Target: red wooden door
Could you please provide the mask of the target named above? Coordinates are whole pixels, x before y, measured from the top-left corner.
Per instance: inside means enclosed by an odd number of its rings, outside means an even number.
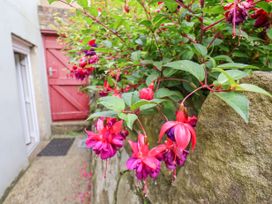
[[[71,65],[68,64],[68,59],[61,50],[62,46],[57,43],[57,35],[53,34],[43,34],[43,38],[45,50],[46,61],[46,65],[49,89],[52,121],[69,120],[75,120],[86,119],[88,115],[89,105],[89,97],[85,94],[79,91],[81,85],[86,84],[86,81],[75,80],[77,79],[69,77],[69,70],[66,68],[71,68]]]

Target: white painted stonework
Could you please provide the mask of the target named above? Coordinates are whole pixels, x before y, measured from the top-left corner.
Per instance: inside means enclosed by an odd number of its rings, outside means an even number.
[[[0,110],[0,195],[0,199],[6,189],[19,174],[24,169],[28,166],[28,156],[35,147],[35,145],[29,148],[26,144],[24,133],[25,122],[22,116],[23,112],[20,97],[21,92],[20,87],[16,73],[16,67],[14,55],[15,50],[13,36],[26,42],[28,46],[28,61],[30,68],[30,73],[31,82],[30,86],[33,93],[30,98],[34,102],[31,107],[34,114],[32,119],[36,125],[33,130],[36,131],[33,137],[36,137],[32,144],[37,144],[39,140],[48,138],[51,134],[51,121],[49,100],[43,46],[39,25],[37,11],[39,0],[1,0],[0,7],[1,12],[0,21]]]

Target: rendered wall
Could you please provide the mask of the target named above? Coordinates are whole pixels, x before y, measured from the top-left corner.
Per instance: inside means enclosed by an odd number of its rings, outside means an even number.
[[[22,119],[21,121],[19,96],[17,87],[15,63],[12,46],[12,33],[36,46],[31,50],[32,76],[33,74],[35,96],[38,115],[38,120],[41,140],[50,136],[51,132],[50,126],[51,122],[47,83],[44,58],[42,41],[38,21],[37,10],[38,0],[2,0],[0,6],[1,13],[0,20],[0,106],[0,185],[0,199],[5,190],[18,175],[20,171],[28,166],[28,160],[22,132],[23,132]]]

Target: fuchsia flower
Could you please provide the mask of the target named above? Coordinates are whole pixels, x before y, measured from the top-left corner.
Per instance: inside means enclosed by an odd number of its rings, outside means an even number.
[[[83,68],[87,65],[88,61],[87,57],[83,56],[85,57],[80,58],[79,62],[79,66],[82,68]]]
[[[176,116],[176,121],[169,121],[165,123],[160,130],[159,139],[160,142],[162,138],[165,133],[168,137],[168,138],[175,142],[176,142],[178,148],[182,151],[186,149],[190,142],[191,140],[192,145],[192,149],[194,149],[196,142],[196,134],[194,129],[193,126],[195,126],[197,119],[195,116],[191,117],[188,117],[187,112],[187,111],[183,105],[181,105],[179,110],[177,111]]]
[[[249,0],[241,2],[241,0],[235,0],[234,3],[230,3],[225,6],[224,5],[224,10],[226,10],[225,16],[227,21],[233,25],[233,34],[235,37],[236,33],[236,25],[238,25],[242,23],[247,19],[248,15],[248,11],[253,8],[255,4],[254,4],[253,0]]]
[[[70,70],[72,75],[74,75],[76,79],[83,80],[89,76],[93,71],[94,69],[93,67],[85,68],[77,67],[75,64],[71,70]]]
[[[164,6],[164,2],[158,2],[158,8],[154,11],[158,13],[163,9]]]
[[[94,38],[92,41],[91,39],[88,43],[89,46],[93,47],[97,47],[96,40]]]
[[[94,63],[98,62],[99,59],[97,55],[94,55],[90,57],[88,63],[91,64],[96,64]]]
[[[262,9],[256,9],[254,14],[253,14],[250,16],[254,19],[256,19],[254,26],[259,28],[260,27],[269,28],[271,23],[272,18],[272,14],[268,14],[267,12]]]
[[[144,88],[139,91],[139,97],[140,99],[151,100],[154,98],[154,87],[153,83],[151,83],[148,88]]]
[[[91,50],[85,50],[82,52],[86,55],[82,57],[81,57],[78,63],[78,66],[74,65],[72,69],[70,70],[72,75],[74,75],[76,79],[83,80],[88,77],[94,70],[93,64],[97,63],[99,59],[95,52],[93,48],[89,49]],[[88,45],[92,47],[96,47],[97,46],[95,42],[95,40],[90,40],[88,43]]]
[[[165,142],[166,148],[165,152],[163,154],[162,159],[165,163],[167,168],[171,170],[177,169],[175,168],[178,166],[182,166],[184,165],[186,160],[189,153],[189,151],[185,150],[183,150],[177,146],[176,142],[172,141],[171,139],[167,139]]]
[[[149,175],[151,178],[155,178],[159,175],[160,171],[160,162],[158,158],[157,158],[165,149],[166,148],[164,144],[155,147],[150,150],[149,150],[148,146],[145,141],[145,136],[139,133],[138,138],[138,142],[128,141],[131,147],[133,152],[132,156],[128,159],[126,164],[128,169],[131,170],[135,170],[136,176],[139,180],[145,180]]]
[[[104,160],[112,157],[116,154],[117,150],[123,147],[125,139],[128,134],[128,132],[124,130],[122,130],[123,126],[123,122],[122,120],[118,121],[114,118],[108,118],[104,120],[105,119],[99,118],[96,124],[97,133],[95,133],[91,131],[86,131],[88,137],[86,141],[86,146],[91,149]]]

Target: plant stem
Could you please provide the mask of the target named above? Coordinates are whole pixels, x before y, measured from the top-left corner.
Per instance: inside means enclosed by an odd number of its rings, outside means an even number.
[[[184,98],[180,104],[182,104],[183,105],[186,100],[195,93],[200,90],[204,88],[207,88],[203,86],[201,86],[199,87],[190,93]]]
[[[157,109],[158,111],[167,122],[168,120],[168,119],[166,115],[161,111],[160,107],[157,106]]]
[[[140,127],[142,130],[145,136],[146,139],[147,135],[147,134],[142,123],[141,122],[139,118],[137,118],[138,124],[139,122]]]
[[[183,8],[187,9],[190,13],[195,14],[193,10],[192,11],[190,7],[185,5],[182,0],[176,0],[177,3]]]
[[[68,3],[64,0],[58,0],[61,2],[71,7],[81,11],[84,15],[90,18],[95,22],[100,25],[113,34],[117,37],[124,43],[125,43],[125,40],[118,34],[119,33],[111,29],[106,25],[100,21],[95,17],[86,12],[84,9],[80,9],[69,3]]]
[[[163,81],[178,81],[188,83],[191,87],[195,88],[195,86],[192,86],[190,81],[184,79],[174,78],[165,78],[163,77],[158,80]]]
[[[218,31],[214,36],[213,38],[207,47],[207,49],[209,49],[216,39],[218,37],[219,33]]]
[[[154,33],[151,26],[150,28],[150,32],[151,30],[152,36],[153,38],[159,53],[161,58],[163,58],[163,56],[161,50],[160,50],[158,42],[156,38],[155,31]],[[147,19],[151,22],[152,17],[151,16],[150,12],[148,11],[145,5],[145,1],[141,1],[139,2],[141,6],[142,6],[145,12]]]
[[[181,34],[182,36],[188,39],[194,44],[196,44],[198,42],[196,41],[186,34]]]
[[[203,28],[203,31],[207,31],[208,30],[219,23],[225,20],[225,18],[223,18],[211,24],[210,25]]]
[[[233,34],[232,34],[234,38],[236,35],[236,11],[238,0],[235,0],[234,4],[234,8],[232,9],[234,9],[233,14],[232,25],[233,23]]]

